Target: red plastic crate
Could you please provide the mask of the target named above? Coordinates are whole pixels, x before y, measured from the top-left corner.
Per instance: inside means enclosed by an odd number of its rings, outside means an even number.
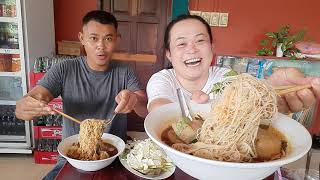
[[[63,104],[61,96],[58,97],[54,99],[50,102],[48,103],[49,107],[62,111],[63,109]]]
[[[34,139],[46,138],[47,139],[61,139],[62,137],[62,127],[60,126],[34,126]]]
[[[59,156],[59,153],[57,152],[45,152],[34,150],[34,155],[35,163],[38,164],[54,164],[56,163]]]
[[[29,87],[29,91],[34,87],[35,87],[38,81],[43,77],[45,73],[40,73],[42,72],[38,73],[30,72],[29,75],[30,82]]]

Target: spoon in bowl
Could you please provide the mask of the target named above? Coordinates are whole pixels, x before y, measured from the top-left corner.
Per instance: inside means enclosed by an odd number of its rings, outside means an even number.
[[[182,116],[182,117],[190,120],[191,121],[192,121],[192,117],[190,112],[189,107],[183,94],[182,95],[182,91],[179,87],[177,90],[177,92],[178,98],[181,110]]]

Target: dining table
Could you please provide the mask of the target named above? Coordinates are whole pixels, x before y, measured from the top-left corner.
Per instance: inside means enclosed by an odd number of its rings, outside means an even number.
[[[100,170],[91,172],[88,172],[74,168],[72,165],[67,162],[64,165],[57,175],[56,180],[75,180],[73,179],[82,180],[135,180],[140,180],[144,179],[140,177],[135,175],[129,171],[121,164],[119,159],[117,158],[115,161],[108,166]],[[197,180],[191,176],[187,174],[177,167],[176,166],[175,172],[166,180]],[[263,180],[274,180],[274,174],[273,174],[268,177]]]

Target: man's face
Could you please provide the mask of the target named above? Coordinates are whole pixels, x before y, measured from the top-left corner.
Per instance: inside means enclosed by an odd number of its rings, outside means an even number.
[[[117,32],[114,26],[110,24],[102,24],[98,22],[94,21],[90,21],[82,28],[83,32],[79,32],[79,38],[81,42],[84,47],[87,54],[87,60],[88,64],[93,70],[102,71],[106,70],[108,66],[109,62],[116,47],[117,41]]]

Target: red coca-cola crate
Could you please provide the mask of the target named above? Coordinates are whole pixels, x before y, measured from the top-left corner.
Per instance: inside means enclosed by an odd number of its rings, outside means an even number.
[[[35,163],[38,164],[54,164],[56,163],[59,156],[59,153],[57,152],[47,152],[34,150],[34,155]]]
[[[63,102],[61,96],[58,97],[54,99],[50,102],[48,103],[49,107],[62,111],[63,109]]]
[[[29,80],[30,78],[29,85],[29,91],[36,86],[37,82],[43,77],[45,73],[40,73],[42,72],[37,73],[31,72],[29,74]]]
[[[62,137],[62,127],[60,126],[34,126],[34,138],[37,139],[43,138],[50,139],[61,139]]]

